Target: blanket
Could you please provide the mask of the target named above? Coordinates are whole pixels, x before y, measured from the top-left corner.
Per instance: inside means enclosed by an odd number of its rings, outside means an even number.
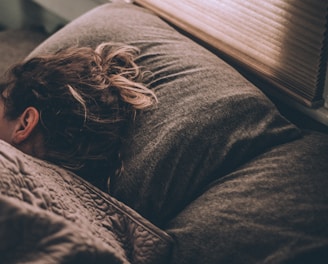
[[[130,208],[106,194],[72,173],[49,163],[36,159],[21,152],[3,141],[0,141],[0,206],[1,210],[0,225],[0,258],[3,263],[140,263],[167,263],[171,249],[171,238],[164,232],[143,218]]]

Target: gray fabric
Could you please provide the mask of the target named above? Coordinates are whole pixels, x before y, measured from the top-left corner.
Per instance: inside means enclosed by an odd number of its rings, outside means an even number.
[[[276,147],[239,168],[230,174],[218,180],[200,197],[192,203],[169,224],[166,230],[176,241],[173,263],[210,263],[296,263],[328,263],[328,135],[310,132],[305,134],[302,139]]]
[[[7,30],[0,31],[0,76],[14,63],[16,63],[22,60],[39,44],[48,36],[44,33],[37,30],[17,29],[9,29]]]
[[[97,189],[75,175],[60,168],[26,155],[4,142],[0,140],[0,206],[1,210],[0,225],[0,263],[48,263],[86,263],[90,264],[111,263],[169,263],[171,248],[171,239],[167,234],[150,223],[130,208]]]
[[[65,46],[80,45],[95,45],[105,41],[121,42],[137,46],[142,50],[137,62],[152,73],[146,80],[150,87],[156,91],[160,103],[154,109],[139,115],[129,137],[126,142],[125,171],[121,177],[111,180],[111,190],[113,195],[130,206],[155,223],[161,225],[170,219],[199,194],[203,188],[212,181],[224,175],[256,155],[271,147],[294,139],[299,136],[299,131],[279,114],[274,106],[261,92],[242,77],[238,72],[216,56],[181,34],[150,12],[130,4],[107,4],[93,10],[74,21],[51,37],[35,50],[30,56],[54,51]]]

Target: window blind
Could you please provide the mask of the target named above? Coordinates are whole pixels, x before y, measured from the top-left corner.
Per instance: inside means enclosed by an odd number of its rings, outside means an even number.
[[[328,0],[322,0],[196,0],[136,0],[135,2],[156,12],[164,18],[187,32],[204,41],[271,82],[275,88],[279,89],[306,105],[312,107],[319,106],[323,101],[323,94],[327,63],[327,53],[328,39],[327,32]]]

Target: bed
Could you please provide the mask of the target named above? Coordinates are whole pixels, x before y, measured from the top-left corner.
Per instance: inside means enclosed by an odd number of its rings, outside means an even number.
[[[147,85],[156,92],[159,102],[157,106],[137,115],[135,124],[125,142],[124,152],[125,170],[121,176],[111,179],[110,192],[106,193],[77,176],[56,166],[26,155],[4,142],[0,144],[1,163],[0,198],[1,207],[0,258],[7,263],[298,263],[328,263],[328,135],[319,131],[302,129],[284,117],[266,94],[227,62],[147,9],[133,4],[116,1],[95,8],[66,25],[38,46],[28,57],[51,52],[69,46],[94,46],[105,41],[135,45],[141,50],[137,61],[144,69],[153,73],[145,78]]]

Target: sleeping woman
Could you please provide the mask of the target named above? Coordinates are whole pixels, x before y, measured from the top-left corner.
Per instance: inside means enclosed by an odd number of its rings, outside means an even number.
[[[126,131],[136,115],[136,111],[151,107],[157,100],[155,94],[142,84],[143,73],[134,61],[138,51],[132,46],[116,46],[109,43],[103,43],[94,49],[87,47],[65,49],[51,55],[36,57],[15,65],[7,73],[5,79],[0,85],[0,138],[28,154],[53,163],[72,171],[104,190],[108,189],[109,176],[119,174],[124,166],[120,154],[122,142]]]

